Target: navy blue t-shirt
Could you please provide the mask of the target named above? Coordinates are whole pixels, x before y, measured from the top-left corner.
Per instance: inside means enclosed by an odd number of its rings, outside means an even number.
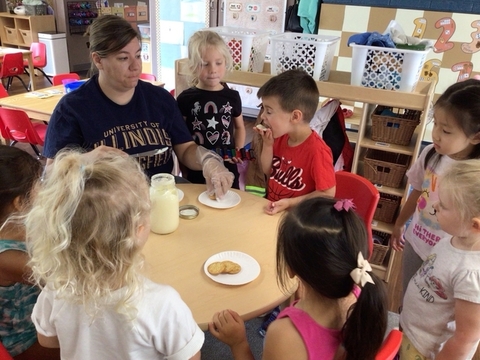
[[[44,150],[44,157],[53,158],[60,149],[67,147],[79,147],[87,149],[92,149],[101,145],[111,146],[122,150],[129,154],[134,154],[166,147],[170,149],[160,155],[139,157],[139,162],[149,176],[158,173],[171,173],[173,168],[172,146],[192,141],[192,137],[189,132],[174,98],[163,88],[143,81],[139,81],[131,101],[125,105],[119,105],[110,100],[101,90],[98,84],[98,75],[95,75],[78,89],[62,97],[51,116],[46,135]]]

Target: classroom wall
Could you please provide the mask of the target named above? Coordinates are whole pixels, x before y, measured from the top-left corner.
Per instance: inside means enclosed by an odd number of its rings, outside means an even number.
[[[424,39],[431,39],[435,43],[433,50],[428,53],[420,75],[420,81],[436,81],[434,101],[452,84],[480,74],[480,15],[476,13],[444,11],[390,7],[385,7],[386,0],[376,2],[383,2],[381,6],[364,5],[367,1],[355,0],[348,4],[333,3],[334,0],[322,4],[319,26],[319,34],[338,36],[341,39],[332,63],[332,70],[350,72],[352,67],[352,50],[347,45],[348,39],[351,35],[371,31],[377,31],[382,32],[387,26],[390,20],[396,20],[402,27],[406,34]],[[429,134],[424,140],[430,141]],[[397,5],[402,1],[396,1]],[[374,2],[370,0],[370,4]]]
[[[395,0],[325,0],[322,2],[333,4],[343,4],[363,6],[388,7],[408,9],[415,9],[435,11],[442,11],[480,14],[480,2],[469,0],[446,0],[448,1],[440,0]]]

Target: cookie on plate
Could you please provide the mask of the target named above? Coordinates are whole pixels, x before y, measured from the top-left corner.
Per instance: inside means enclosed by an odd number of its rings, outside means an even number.
[[[226,265],[222,262],[212,262],[207,268],[208,272],[212,275],[217,275],[223,273],[225,269]]]
[[[224,269],[223,273],[233,274],[236,274],[240,272],[241,268],[241,266],[237,263],[228,260],[222,262],[225,263],[225,271]]]

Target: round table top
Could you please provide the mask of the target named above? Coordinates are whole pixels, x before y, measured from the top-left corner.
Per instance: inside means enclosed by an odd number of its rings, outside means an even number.
[[[144,271],[146,276],[156,282],[170,285],[178,291],[185,302],[190,308],[196,321],[203,330],[207,330],[207,325],[215,312],[228,308],[236,311],[246,320],[259,316],[283,302],[289,297],[277,287],[276,276],[276,235],[280,214],[271,216],[264,213],[263,208],[268,203],[266,199],[242,191],[232,190],[240,196],[240,203],[232,208],[224,209],[212,208],[201,203],[198,199],[199,195],[206,190],[205,185],[189,184],[178,184],[177,188],[185,193],[180,205],[192,204],[199,208],[199,215],[194,219],[181,219],[178,229],[171,234],[163,235],[151,233],[143,250],[145,261]],[[204,264],[210,256],[227,251],[237,251],[250,255],[260,264],[260,274],[252,281],[243,285],[226,285],[212,280],[204,271]]]

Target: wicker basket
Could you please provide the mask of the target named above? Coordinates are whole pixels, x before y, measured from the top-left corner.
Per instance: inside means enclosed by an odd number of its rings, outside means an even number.
[[[373,251],[372,255],[369,261],[370,263],[378,265],[382,265],[389,249],[389,244],[390,235],[386,233],[374,230],[372,232],[374,238]]]
[[[29,30],[27,30],[19,29],[19,31],[23,40],[23,42],[27,45],[31,45],[31,44],[33,40],[32,36],[32,32]]]
[[[374,219],[388,223],[392,223],[396,214],[396,212],[400,203],[401,198],[395,195],[380,193],[380,198],[374,215]]]
[[[10,27],[4,26],[6,37],[6,41],[2,39],[2,43],[5,42],[12,43],[16,43],[18,40],[18,33],[16,28],[12,28]]]
[[[396,188],[400,187],[403,178],[406,172],[410,160],[410,156],[404,154],[400,154],[373,149],[368,149],[365,155],[364,162],[365,163],[364,170],[364,176],[375,184],[379,184]]]
[[[408,145],[410,142],[415,129],[420,122],[421,111],[410,110],[406,109],[394,109],[390,107],[378,106],[372,114],[372,134],[371,136],[372,140],[395,144],[402,145]]]
[[[39,15],[46,15],[47,13],[47,6],[46,4],[42,4],[40,5],[24,5],[25,7],[25,15],[32,15],[36,16]]]

